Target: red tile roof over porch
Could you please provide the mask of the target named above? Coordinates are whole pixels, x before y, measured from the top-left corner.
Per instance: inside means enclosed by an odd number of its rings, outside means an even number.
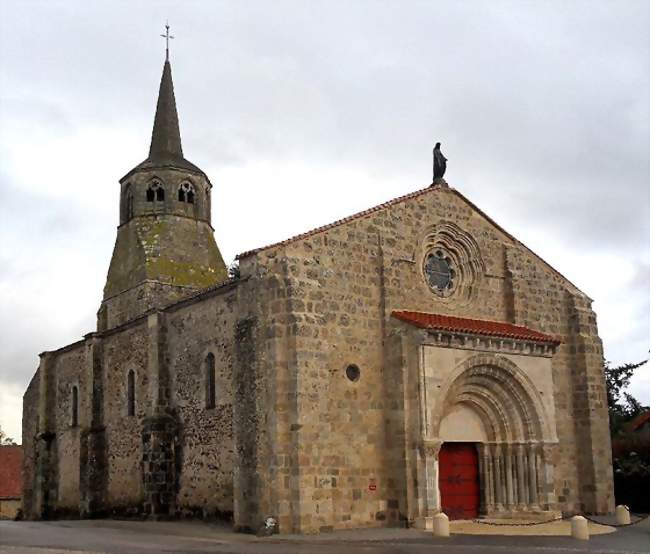
[[[22,465],[23,455],[22,446],[13,446],[0,446],[0,499],[17,499],[22,497]]]
[[[411,325],[424,329],[455,332],[497,337],[497,338],[527,340],[558,345],[561,341],[550,335],[521,326],[508,323],[473,319],[411,311],[393,311],[392,316]]]
[[[640,428],[646,423],[650,421],[650,410],[647,410],[639,415],[630,422],[628,423],[627,427],[629,431],[636,431]]]

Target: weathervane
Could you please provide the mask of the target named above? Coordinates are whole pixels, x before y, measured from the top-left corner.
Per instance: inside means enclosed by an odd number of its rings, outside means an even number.
[[[166,21],[166,25],[165,26],[166,30],[165,34],[161,34],[160,36],[166,39],[166,61],[169,61],[169,41],[170,39],[174,39],[174,36],[170,35],[169,32],[170,27],[168,23],[168,21]]]

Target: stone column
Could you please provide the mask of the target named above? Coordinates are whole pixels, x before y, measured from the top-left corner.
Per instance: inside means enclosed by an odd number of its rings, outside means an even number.
[[[513,477],[512,472],[512,454],[510,445],[506,445],[504,450],[505,466],[505,474],[506,496],[506,502],[508,509],[512,509],[514,505]]]
[[[512,475],[513,493],[513,505],[512,507],[515,511],[519,503],[519,493],[520,495],[519,486],[517,472],[516,449],[516,445],[510,445],[510,454]]]
[[[527,449],[528,467],[529,489],[529,503],[531,510],[539,509],[538,501],[537,475],[536,447],[533,443],[529,444]]]
[[[481,495],[480,513],[484,515],[491,513],[493,509],[494,502],[493,498],[492,469],[492,463],[489,445],[482,443],[478,444],[479,452],[479,479]]]
[[[518,504],[517,506],[519,510],[525,510],[528,504],[528,491],[526,491],[524,461],[524,445],[520,443],[516,445],[516,459],[518,495]]]
[[[544,488],[544,480],[545,466],[543,458],[543,444],[538,444],[535,450],[536,478],[538,502],[540,509],[545,509]]]
[[[495,477],[494,481],[495,497],[495,511],[498,512],[503,511],[505,498],[502,475],[502,470],[501,447],[498,443],[494,447],[494,452],[493,456],[494,462],[494,473]]]
[[[485,447],[488,454],[488,479],[487,483],[489,494],[490,502],[488,506],[489,509],[488,514],[494,511],[496,502],[495,487],[495,469],[494,458],[492,450],[491,445]]]
[[[430,517],[440,512],[441,506],[439,483],[439,462],[438,458],[440,449],[443,441],[426,439],[423,442],[423,448],[425,464],[426,480],[426,516]]]

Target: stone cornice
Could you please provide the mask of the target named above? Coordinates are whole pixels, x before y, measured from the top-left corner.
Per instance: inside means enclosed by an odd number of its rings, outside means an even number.
[[[423,331],[424,337],[423,344],[433,346],[483,352],[491,352],[503,354],[515,354],[551,358],[557,350],[557,345],[526,339],[503,338],[484,336],[476,334],[436,330]]]

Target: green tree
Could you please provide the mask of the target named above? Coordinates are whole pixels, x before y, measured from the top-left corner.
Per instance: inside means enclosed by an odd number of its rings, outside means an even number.
[[[633,396],[624,390],[629,386],[631,378],[636,370],[646,364],[648,359],[633,363],[628,363],[618,366],[612,367],[610,362],[606,361],[604,367],[610,423],[610,431],[613,436],[621,433],[624,429],[625,424],[642,412],[649,408],[644,406]]]
[[[9,445],[15,445],[16,443],[13,439],[7,436],[0,426],[0,446]]]

